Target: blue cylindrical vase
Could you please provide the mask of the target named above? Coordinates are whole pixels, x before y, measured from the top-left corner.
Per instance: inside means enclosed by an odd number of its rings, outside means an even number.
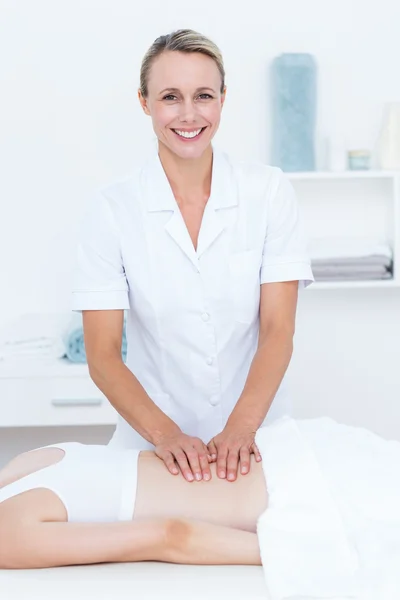
[[[315,170],[315,138],[316,116],[316,76],[317,72],[316,63],[312,55],[303,53],[286,53],[274,58],[272,65],[272,150],[271,163],[286,172],[309,171]]]

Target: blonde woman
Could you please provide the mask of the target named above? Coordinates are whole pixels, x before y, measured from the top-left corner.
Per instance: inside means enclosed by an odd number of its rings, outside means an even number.
[[[91,377],[120,415],[111,445],[115,448],[153,449],[173,474],[182,473],[187,481],[211,479],[210,461],[216,461],[216,476],[232,481],[250,470],[250,454],[262,460],[254,440],[257,429],[290,410],[283,381],[292,353],[298,289],[313,281],[293,189],[279,169],[249,162],[236,162],[211,144],[219,126],[226,95],[225,74],[221,52],[211,40],[193,30],[180,30],[156,39],[143,59],[138,96],[143,112],[151,118],[157,142],[153,152],[125,178],[99,191],[81,226],[72,308],[83,313],[86,353]],[[128,352],[125,365],[120,356],[125,309]]]

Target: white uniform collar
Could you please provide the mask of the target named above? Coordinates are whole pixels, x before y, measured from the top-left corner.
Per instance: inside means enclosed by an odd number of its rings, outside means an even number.
[[[177,210],[178,206],[158,155],[158,144],[155,148],[146,164],[145,171],[146,202],[148,211],[153,212],[168,210]],[[211,189],[210,197],[208,203],[215,209],[225,208],[237,206],[238,202],[237,192],[233,175],[233,169],[227,156],[213,146],[213,159]]]

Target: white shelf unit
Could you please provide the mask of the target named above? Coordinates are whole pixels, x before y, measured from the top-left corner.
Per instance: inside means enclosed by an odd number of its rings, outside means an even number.
[[[87,364],[73,364],[64,359],[38,358],[14,359],[0,362],[0,439],[3,428],[32,427],[115,425],[117,421],[117,413],[106,398],[93,382],[90,377]]]
[[[356,170],[352,171],[348,170],[342,171],[320,171],[298,172],[286,172],[286,174],[291,180],[308,179],[324,179],[328,180],[345,179],[375,179],[377,178],[392,179],[400,175],[400,172],[395,171],[373,170]]]
[[[365,171],[351,171],[329,172],[325,171],[286,173],[297,193],[308,238],[340,237],[371,238],[390,244],[393,254],[393,278],[384,280],[348,281],[316,281],[309,290],[361,289],[365,288],[378,289],[400,288],[400,172],[392,171],[367,170]]]

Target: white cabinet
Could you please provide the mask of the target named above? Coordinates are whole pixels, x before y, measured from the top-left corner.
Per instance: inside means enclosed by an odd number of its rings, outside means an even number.
[[[400,288],[400,186],[400,172],[374,171],[364,171],[287,173],[297,193],[308,238],[346,237],[351,238],[373,238],[389,244],[393,252],[394,275],[392,279],[383,280],[315,282],[309,290],[348,288]]]
[[[33,359],[28,361],[16,360],[11,364],[0,366],[0,427],[65,426],[94,425],[112,425],[116,423],[117,415],[115,410],[93,382],[88,373],[87,365],[73,365],[63,360],[43,361]]]

